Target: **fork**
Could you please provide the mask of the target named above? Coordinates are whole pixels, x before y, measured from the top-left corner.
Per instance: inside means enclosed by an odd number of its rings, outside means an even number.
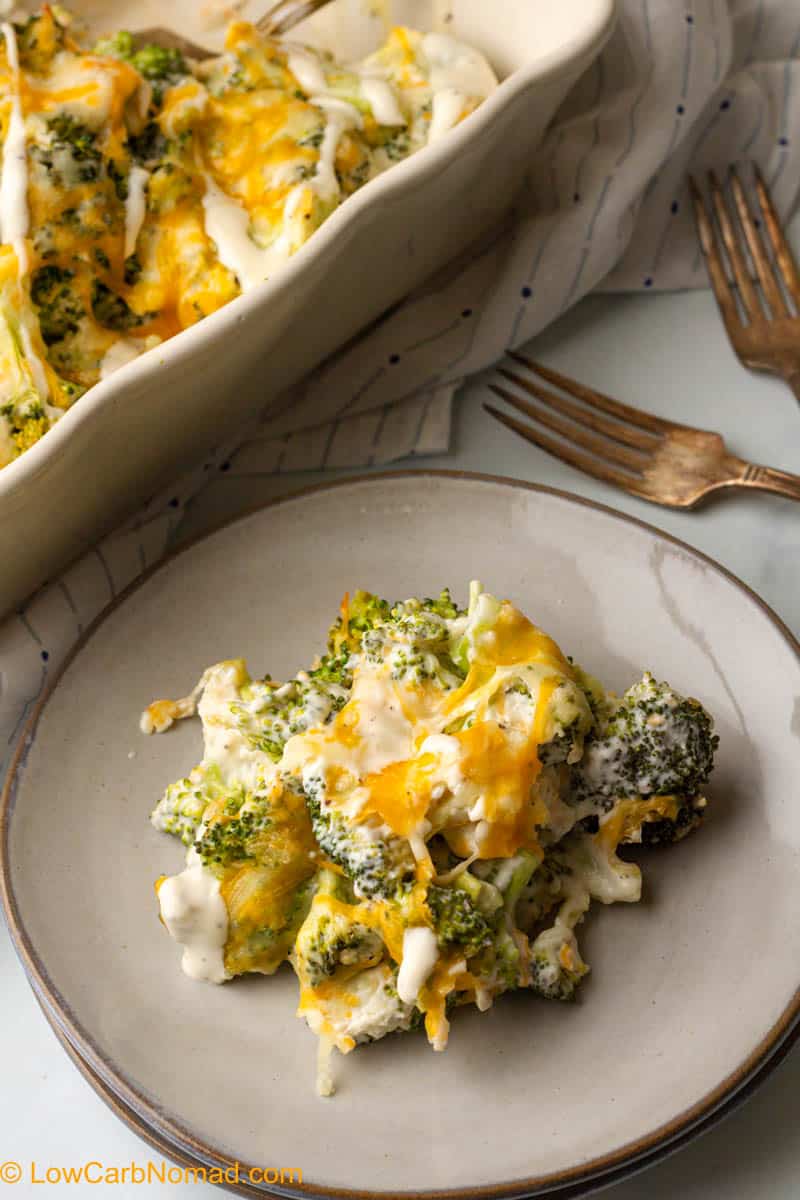
[[[269,36],[279,36],[287,32],[297,24],[332,0],[278,0],[265,15],[254,23],[259,33]],[[192,59],[201,59],[213,57],[215,52],[207,49],[175,32],[163,27],[150,27],[136,32],[134,36],[137,45],[155,43],[165,48],[179,51],[184,57]]]
[[[719,434],[675,423],[627,406],[518,353],[511,352],[508,356],[567,395],[543,387],[537,380],[500,366],[497,372],[515,386],[540,402],[535,405],[501,385],[490,384],[492,391],[536,424],[525,423],[487,403],[484,408],[509,429],[575,468],[651,502],[678,508],[691,508],[711,493],[722,489],[741,488],[772,492],[800,501],[800,476],[747,462],[731,454]],[[559,435],[558,440],[542,430],[541,425]]]
[[[731,167],[729,178],[734,204],[732,212],[719,181],[713,171],[708,176],[711,198],[721,240],[696,181],[690,177],[689,184],[700,241],[711,283],[729,338],[740,361],[750,368],[779,375],[787,382],[800,401],[800,273],[759,168],[754,166],[755,187],[774,264],[767,250],[737,171]],[[726,270],[722,245],[731,268],[730,273]],[[750,268],[755,266],[760,292]]]

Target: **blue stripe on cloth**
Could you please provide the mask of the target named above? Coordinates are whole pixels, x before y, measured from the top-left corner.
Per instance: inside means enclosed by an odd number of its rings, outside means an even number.
[[[754,21],[753,29],[747,43],[749,48],[746,60],[746,64],[751,63],[757,59],[757,55],[756,50],[762,34],[765,22],[765,7],[764,0],[758,0]]]
[[[77,629],[79,635],[83,634],[83,623],[81,622],[79,614],[70,590],[65,580],[62,579],[58,581],[58,586],[67,604],[75,618]]]
[[[28,635],[34,640],[38,647],[43,646],[43,640],[33,627],[25,614],[24,610],[20,610],[15,614]]]
[[[638,117],[639,109],[648,91],[652,81],[653,60],[653,42],[651,16],[649,4],[649,0],[641,0],[641,11],[640,15],[642,23],[647,57],[646,73],[645,78],[629,113],[629,134],[627,144],[616,161],[615,168],[619,169],[631,154],[635,143],[638,130]]]
[[[116,595],[115,587],[112,574],[107,560],[100,545],[92,548],[92,552],[97,558],[100,563],[106,578],[111,598],[114,599]]]

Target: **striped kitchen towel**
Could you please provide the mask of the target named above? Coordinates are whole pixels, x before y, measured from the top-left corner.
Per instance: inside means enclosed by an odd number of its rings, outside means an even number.
[[[304,470],[383,463],[402,456],[442,452],[449,445],[451,396],[459,381],[527,341],[591,289],[652,291],[706,285],[686,195],[686,173],[742,160],[758,161],[783,215],[793,209],[800,180],[800,7],[797,0],[620,0],[620,24],[606,50],[571,93],[530,167],[526,188],[511,219],[328,362],[288,395],[281,414],[254,424],[79,561],[0,626],[0,779],[22,724],[49,676],[99,610],[168,549],[186,502],[221,470],[247,478]]]

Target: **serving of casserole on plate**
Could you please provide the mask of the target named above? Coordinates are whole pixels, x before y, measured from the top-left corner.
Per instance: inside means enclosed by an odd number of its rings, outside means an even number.
[[[534,148],[562,97],[600,48],[613,26],[613,0],[567,0],[557,7],[509,0],[494,6],[462,0],[449,5],[403,2],[366,9],[360,0],[341,0],[293,31],[293,43],[315,51],[259,64],[244,25],[236,26],[223,64],[185,73],[177,61],[139,54],[114,31],[163,23],[155,4],[130,4],[75,3],[74,10],[102,40],[93,70],[130,110],[116,150],[99,142],[78,112],[53,101],[60,85],[45,62],[34,87],[24,31],[17,36],[17,60],[7,60],[4,126],[28,146],[28,161],[43,187],[30,193],[39,245],[27,247],[37,272],[36,299],[46,320],[47,362],[24,320],[5,337],[4,360],[39,399],[6,405],[0,488],[0,555],[16,565],[0,579],[0,611],[5,611],[180,469],[197,458],[503,216]],[[247,114],[265,80],[280,93],[290,160],[267,163],[233,153],[235,123],[254,126]],[[252,194],[263,171],[284,173],[280,220]],[[126,215],[118,246],[84,236],[90,216],[102,222],[115,207]],[[211,44],[222,35],[196,28],[197,5],[172,5],[169,17],[181,31]],[[12,291],[22,233],[15,217],[5,235],[7,288]],[[73,194],[54,227],[50,189],[54,176],[67,172]],[[454,66],[450,38],[477,52]],[[197,106],[211,93],[212,122],[198,118]],[[360,72],[335,70],[336,64],[361,63]],[[90,191],[96,212],[80,212]],[[184,206],[177,227],[164,218]],[[256,12],[252,3],[237,13],[243,20]],[[168,112],[153,115],[160,98]]]
[[[700,554],[645,525],[559,493],[489,478],[417,472],[345,482],[268,505],[178,553],[132,589],[86,636],[31,718],[4,797],[1,879],[12,935],[38,996],[88,1068],[164,1143],[208,1164],[291,1163],[315,1193],[487,1191],[505,1197],[566,1186],[577,1190],[667,1151],[768,1070],[798,1029],[799,891],[793,712],[800,686],[800,650],[776,617],[739,582]],[[159,924],[153,877],[181,877],[182,848],[147,821],[168,780],[182,780],[159,806],[157,826],[186,834],[213,887],[231,897],[230,851],[251,897],[256,877],[238,850],[275,852],[268,822],[257,823],[258,772],[293,756],[321,860],[310,860],[320,904],[292,951],[318,1013],[338,1000],[321,976],[329,964],[318,937],[326,916],[379,917],[379,881],[352,813],[376,806],[390,831],[399,819],[375,771],[364,775],[358,810],[348,778],[372,686],[415,696],[393,731],[420,795],[453,803],[446,813],[429,805],[405,893],[413,906],[428,852],[439,890],[412,914],[436,934],[435,974],[453,949],[449,933],[476,937],[469,970],[453,975],[467,997],[506,949],[506,884],[480,857],[450,878],[452,856],[465,863],[471,843],[500,859],[519,834],[534,857],[555,820],[584,822],[556,841],[547,884],[587,881],[573,844],[605,846],[605,880],[642,902],[593,907],[578,929],[559,928],[527,965],[531,981],[480,1013],[475,1004],[437,1013],[419,980],[395,979],[386,995],[397,1006],[413,989],[436,1038],[452,1018],[449,1050],[431,1055],[423,1032],[384,1037],[336,1062],[336,1097],[314,1096],[314,1037],[295,1016],[298,991],[290,970],[213,986],[178,971],[176,947]],[[276,697],[268,679],[247,682],[233,655],[290,682],[330,624],[331,610],[349,587],[352,595],[337,633],[357,641]],[[487,722],[494,726],[494,767],[514,754],[539,785],[540,817],[531,829],[514,817],[512,774],[495,772],[477,799]],[[690,716],[699,734],[690,777],[659,777],[647,802],[653,745]],[[211,661],[230,667],[206,678],[204,768],[198,723],[180,720],[158,737],[143,738],[138,725],[161,727],[192,706],[150,705],[154,697],[181,697]],[[335,985],[388,963],[363,919],[364,930],[332,965]],[[233,975],[234,952],[264,968],[279,939],[248,941],[244,906],[225,952],[205,965]],[[591,709],[603,700],[576,663],[620,694],[644,669],[673,686],[654,697],[647,678],[605,717]],[[619,807],[600,800],[609,769],[618,794],[631,766],[639,800]],[[575,1004],[552,1003],[536,992],[577,980],[590,962]],[[388,610],[352,592],[355,581],[383,595],[424,599]],[[460,583],[478,568],[506,605]],[[704,813],[704,829],[668,847],[645,844],[696,825]],[[572,780],[564,806],[543,784],[562,773]],[[712,780],[704,782],[715,745],[702,711],[713,713],[719,744]],[[214,815],[192,805],[191,786],[221,803]],[[524,748],[529,726],[538,738],[539,772]],[[620,751],[621,721],[633,735],[633,758]],[[176,907],[166,893],[160,906],[167,925],[175,924]],[[303,730],[306,699],[324,724]],[[575,662],[566,661],[542,630],[554,631]],[[453,720],[442,724],[436,710],[450,695]],[[661,767],[687,766],[686,744]],[[335,791],[324,798],[314,780],[322,774]],[[437,597],[443,579],[453,581],[454,598]],[[432,775],[453,768],[454,786]]]

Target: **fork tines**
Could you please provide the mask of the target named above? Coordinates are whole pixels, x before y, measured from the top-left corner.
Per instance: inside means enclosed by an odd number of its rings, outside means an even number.
[[[690,176],[689,183],[701,245],[715,294],[730,335],[743,324],[757,326],[774,319],[792,317],[800,312],[800,274],[792,251],[783,233],[773,203],[758,167],[754,165],[754,182],[762,220],[756,218],[739,174],[735,168],[731,168],[728,176],[732,203],[726,195],[726,190],[712,170],[708,177],[713,213],[708,210],[697,182]],[[758,229],[760,223],[766,232],[766,240]],[[736,297],[737,292],[741,311],[737,308]]]
[[[489,388],[515,409],[529,418],[535,425],[522,422],[491,405],[484,406],[495,418],[533,444],[597,478],[635,492],[641,491],[645,471],[670,426],[653,415],[628,407],[516,352],[510,352],[510,357],[567,395],[545,388],[536,380],[499,366],[498,372],[517,388],[534,397],[539,402],[535,404],[502,386],[493,384]],[[559,436],[555,439],[541,429],[542,425]]]
[[[272,36],[279,36],[287,31],[325,5],[330,0],[279,0],[255,24],[259,32]]]

